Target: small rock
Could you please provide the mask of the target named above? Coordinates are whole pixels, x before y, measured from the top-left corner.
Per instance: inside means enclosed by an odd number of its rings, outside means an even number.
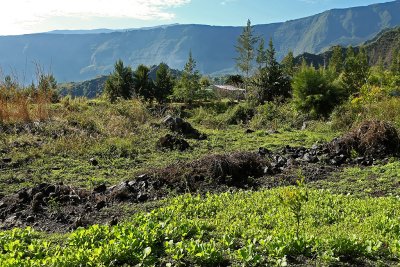
[[[44,194],[41,192],[39,192],[34,195],[31,205],[32,206],[32,210],[35,212],[36,212],[40,210],[41,210],[41,205],[43,202]]]
[[[303,123],[301,129],[302,130],[306,130],[308,128],[309,124],[309,123],[310,122],[306,121],[304,122]]]
[[[309,163],[314,163],[318,162],[318,158],[314,156],[309,154],[310,153],[306,153],[303,157],[303,160]]]
[[[96,210],[98,211],[102,209],[106,206],[106,202],[104,200],[97,202],[97,203],[95,207]]]
[[[374,160],[370,158],[366,159],[362,162],[362,165],[367,166],[372,166],[374,162]]]
[[[104,193],[107,189],[106,185],[103,183],[99,185],[94,188],[93,191],[96,193]]]
[[[246,129],[245,133],[248,134],[254,133],[255,131],[251,129]]]
[[[178,149],[176,150],[184,151],[190,148],[190,147],[189,143],[186,140],[175,137],[169,134],[168,134],[165,136],[160,138],[156,144],[157,148],[162,149],[168,149],[173,150]]]
[[[144,201],[148,200],[148,195],[146,193],[140,192],[139,192],[137,196],[137,200],[140,202],[144,202]]]
[[[29,223],[33,223],[35,221],[35,217],[33,216],[29,216],[26,218],[26,222]]]
[[[113,216],[111,220],[110,220],[108,224],[111,226],[114,226],[118,224],[118,218],[115,216]]]
[[[365,157],[358,157],[354,159],[354,162],[357,164],[361,164],[365,161]]]
[[[90,162],[92,166],[98,166],[98,160],[94,158],[90,158],[89,161]]]
[[[81,199],[78,195],[69,195],[69,201],[74,205],[76,205],[80,203]]]
[[[263,147],[260,147],[258,153],[262,156],[266,156],[264,155],[270,154],[270,151],[267,149]]]

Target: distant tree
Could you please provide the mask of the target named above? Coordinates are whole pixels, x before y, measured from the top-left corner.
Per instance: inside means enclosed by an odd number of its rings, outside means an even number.
[[[4,81],[2,85],[3,85],[5,89],[10,90],[12,90],[17,89],[18,85],[18,84],[10,75],[6,75],[4,78]]]
[[[342,72],[343,68],[343,56],[342,47],[340,46],[335,46],[333,49],[332,56],[330,60],[329,61],[329,67],[333,69],[336,73],[340,74]]]
[[[291,86],[289,76],[285,75],[279,63],[277,62],[275,54],[276,54],[272,39],[270,39],[268,48],[266,51],[266,67],[262,68],[259,72],[254,78],[254,82],[256,86],[257,94],[256,94],[260,102],[271,101],[277,98],[286,98],[290,96]]]
[[[131,67],[125,67],[122,60],[118,60],[114,66],[114,72],[110,74],[108,78],[105,83],[105,90],[104,88],[105,93],[111,102],[115,102],[119,97],[126,99],[132,98],[133,88],[133,72]]]
[[[169,69],[167,65],[165,63],[161,63],[157,69],[155,83],[154,96],[158,102],[163,103],[167,100],[168,96],[172,94],[172,90],[174,86],[174,82]]]
[[[178,81],[174,87],[173,92],[174,98],[182,100],[186,103],[190,103],[198,97],[201,89],[200,82],[199,83],[200,77],[199,73],[196,69],[196,62],[193,58],[192,53],[190,50],[188,61],[185,65],[181,78]]]
[[[292,51],[289,51],[287,55],[284,58],[281,63],[283,69],[283,73],[291,77],[293,77],[295,70],[294,56]]]
[[[41,74],[39,78],[38,86],[38,90],[41,91],[45,92],[49,92],[57,89],[57,82],[55,78],[52,74]]]
[[[238,57],[236,59],[236,65],[240,71],[244,72],[245,78],[245,86],[247,89],[247,83],[253,68],[253,63],[255,55],[254,50],[254,45],[258,42],[258,38],[254,36],[253,28],[249,19],[247,25],[243,30],[242,34],[238,38],[238,43],[235,47],[238,53]]]
[[[265,42],[264,38],[261,38],[260,41],[259,46],[257,50],[257,54],[256,61],[258,65],[258,69],[260,70],[265,67],[266,67],[267,59],[267,57],[265,47]]]
[[[243,77],[241,75],[237,74],[238,75],[229,75],[226,79],[225,84],[231,85],[237,87],[242,87],[244,83]]]
[[[354,94],[360,90],[363,85],[367,83],[367,80],[369,76],[369,71],[370,69],[366,52],[364,47],[360,48],[358,53],[356,56],[352,47],[350,46],[347,51],[346,58],[343,70],[343,74],[342,78],[344,86],[348,95]]]
[[[55,103],[59,101],[59,94],[57,91],[57,82],[53,74],[40,74],[37,88],[39,93],[45,94],[48,99],[53,103]]]
[[[399,49],[395,49],[392,54],[392,58],[391,62],[390,69],[394,74],[400,74],[400,54]]]
[[[211,86],[211,82],[209,77],[205,76],[202,76],[199,81],[200,85],[202,89],[205,89]]]
[[[134,78],[134,91],[135,95],[139,97],[143,97],[146,100],[151,100],[154,96],[153,92],[154,86],[152,81],[149,76],[150,70],[147,66],[140,64],[134,72],[133,76]]]

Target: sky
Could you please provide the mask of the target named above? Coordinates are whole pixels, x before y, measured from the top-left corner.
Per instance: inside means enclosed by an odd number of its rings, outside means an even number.
[[[250,19],[253,25],[287,21],[312,15],[334,8],[342,8],[367,5],[377,3],[389,2],[389,0],[5,0],[0,11],[0,35],[13,35],[42,32],[57,30],[97,29],[101,28],[116,29],[126,29],[178,23],[183,24],[198,24],[240,26],[246,24],[247,19]]]

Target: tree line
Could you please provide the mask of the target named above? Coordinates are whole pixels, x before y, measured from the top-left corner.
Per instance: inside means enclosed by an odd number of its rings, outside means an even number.
[[[362,88],[371,83],[371,70],[365,48],[361,47],[356,49],[350,46],[346,51],[340,46],[335,46],[328,64],[321,66],[308,65],[304,58],[301,64],[296,64],[293,52],[289,51],[282,61],[278,63],[272,37],[266,47],[264,38],[255,35],[253,27],[249,19],[238,39],[235,48],[237,52],[236,67],[240,74],[226,76],[224,83],[246,88],[246,100],[256,105],[272,101],[284,102],[291,101],[299,111],[310,114],[314,117],[326,117],[339,104],[360,92]],[[210,86],[210,80],[206,77],[202,77],[196,67],[196,63],[191,52],[189,52],[189,57],[179,77],[174,77],[165,63],[160,64],[154,82],[149,76],[150,68],[140,64],[135,71],[120,60],[115,63],[115,69],[106,82],[105,92],[111,101],[121,98],[128,99],[134,97],[142,98],[146,100],[156,100],[161,103],[165,103],[168,99],[190,103],[195,100],[204,100],[210,97],[210,91],[204,89]],[[400,75],[400,55],[398,51],[393,58],[393,63],[390,68],[392,75]]]

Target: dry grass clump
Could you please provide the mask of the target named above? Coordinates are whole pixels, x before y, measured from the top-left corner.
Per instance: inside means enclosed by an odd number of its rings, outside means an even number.
[[[381,158],[394,155],[398,155],[400,151],[400,140],[396,129],[390,124],[388,122],[375,120],[369,120],[362,123],[356,128],[338,140],[331,143],[338,149],[340,149],[348,153],[353,149],[359,154],[365,156],[371,156],[377,158]]]
[[[0,123],[6,124],[11,123],[25,123],[33,121],[43,121],[49,119],[50,115],[49,109],[49,105],[51,102],[51,97],[48,93],[39,91],[32,93],[30,93],[25,90],[19,90],[16,88],[8,88],[0,84]]]

